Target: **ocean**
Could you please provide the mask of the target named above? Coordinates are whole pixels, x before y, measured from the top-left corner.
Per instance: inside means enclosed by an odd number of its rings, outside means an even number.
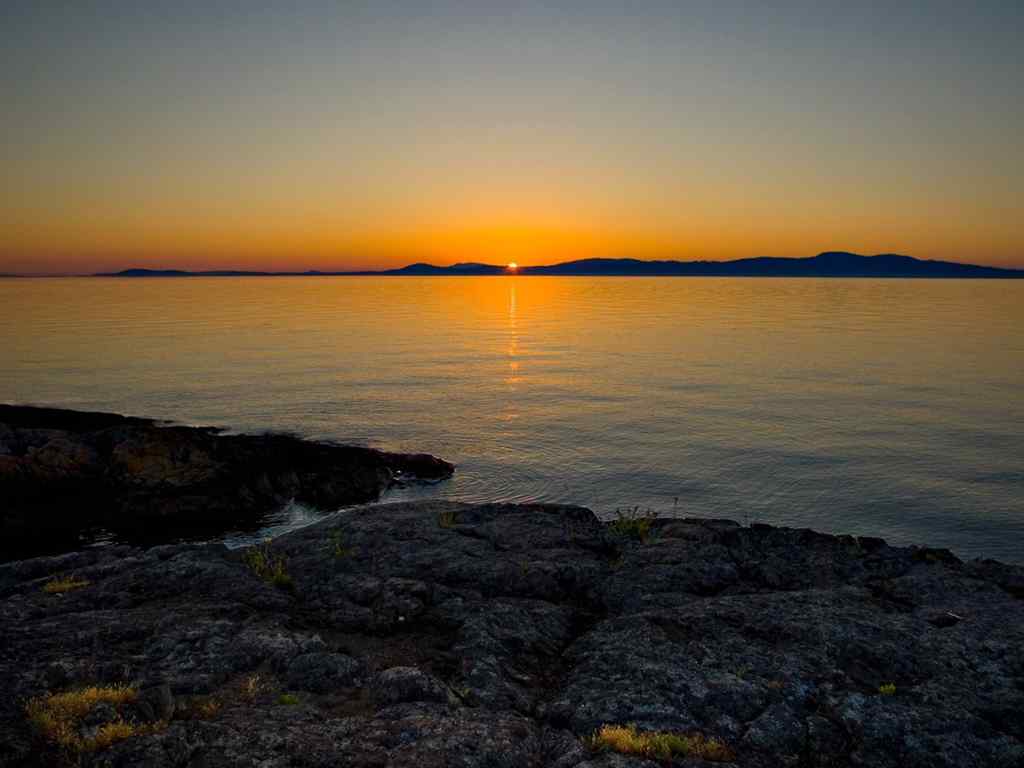
[[[1024,281],[722,278],[511,277],[49,278],[0,280],[0,401],[119,412],[248,432],[282,429],[313,438],[436,454],[459,465],[451,482],[390,491],[389,500],[434,496],[467,501],[559,502],[586,505],[605,518],[622,510],[764,522],[951,548],[958,555],[1024,563]],[[308,518],[308,509],[281,513]]]

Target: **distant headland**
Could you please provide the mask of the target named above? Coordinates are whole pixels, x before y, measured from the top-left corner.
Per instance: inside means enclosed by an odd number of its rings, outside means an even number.
[[[94,276],[136,278],[153,277],[318,276],[495,276],[499,275],[594,276],[703,276],[726,277],[865,277],[890,278],[1024,278],[1024,270],[920,259],[894,253],[869,256],[846,252],[824,252],[816,256],[804,258],[762,257],[725,261],[681,261],[671,260],[647,261],[629,258],[598,258],[578,260],[551,265],[514,267],[479,263],[459,263],[448,266],[416,263],[395,269],[376,271],[324,271],[280,272],[233,270],[192,271],[178,270],[129,269],[112,273],[100,273]]]

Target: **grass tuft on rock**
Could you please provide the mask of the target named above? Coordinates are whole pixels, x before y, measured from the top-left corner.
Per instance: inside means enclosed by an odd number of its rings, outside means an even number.
[[[736,759],[732,749],[718,739],[697,733],[689,735],[669,732],[653,731],[642,732],[634,725],[606,725],[596,732],[590,741],[591,748],[597,750],[609,750],[629,755],[634,755],[654,760],[667,761],[676,758],[697,758],[712,762],[730,762]]]
[[[89,586],[92,583],[86,579],[78,579],[72,574],[60,577],[54,576],[42,587],[43,591],[48,594],[62,594]]]
[[[454,510],[443,510],[438,515],[438,525],[443,528],[452,528],[456,522],[456,514]]]
[[[262,545],[253,546],[244,554],[244,562],[258,577],[274,586],[287,591],[294,591],[294,581],[288,572],[285,557],[278,555],[273,555],[267,542]]]
[[[253,702],[269,688],[268,684],[258,672],[247,677],[243,682],[240,691],[241,697],[249,703]]]
[[[147,727],[128,723],[122,720],[100,725],[95,735],[88,740],[87,751],[97,751],[105,749],[116,743],[151,730]]]
[[[298,696],[288,693],[283,693],[278,697],[277,704],[284,706],[297,706],[300,702]]]
[[[224,703],[219,697],[212,695],[193,696],[183,706],[179,705],[175,712],[175,718],[185,720],[210,720],[217,716],[223,708]]]
[[[652,522],[656,517],[653,511],[640,512],[639,507],[623,512],[620,508],[616,510],[616,519],[609,523],[610,530],[617,534],[634,538],[645,544],[648,540]]]
[[[897,689],[895,683],[887,683],[879,686],[878,690],[879,694],[887,696],[895,695]]]
[[[84,733],[81,726],[87,715],[99,704],[108,704],[116,709],[136,699],[137,691],[129,686],[119,685],[94,686],[74,691],[47,694],[30,699],[25,706],[25,712],[34,731],[46,742],[72,755],[102,750],[131,737],[154,732],[166,727],[166,723],[144,724],[129,723],[120,718],[101,725],[91,734]]]

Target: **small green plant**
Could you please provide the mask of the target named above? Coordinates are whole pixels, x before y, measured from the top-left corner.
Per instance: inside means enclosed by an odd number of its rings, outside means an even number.
[[[438,525],[443,528],[450,528],[454,526],[456,522],[456,514],[454,510],[447,509],[441,511],[438,515]]]
[[[699,733],[690,735],[668,732],[652,731],[640,732],[633,724],[625,726],[619,725],[603,725],[590,740],[590,747],[596,751],[610,750],[624,754],[635,755],[655,760],[669,761],[677,757],[699,758],[711,762],[732,762],[735,758],[735,753],[724,743],[713,737],[707,737]]]
[[[880,685],[878,690],[879,694],[887,696],[895,695],[897,689],[895,683],[885,683],[887,684]]]
[[[48,594],[62,594],[89,586],[91,582],[86,579],[78,579],[72,574],[61,577],[54,576],[42,587],[43,591]]]
[[[635,507],[631,510],[624,511],[616,509],[616,519],[610,523],[609,527],[614,533],[634,538],[644,543],[648,541],[651,525],[656,516],[653,511],[640,512],[639,507]]]
[[[288,693],[283,693],[278,697],[277,702],[279,705],[286,706],[294,706],[300,703],[298,696]]]
[[[272,554],[268,542],[262,545],[254,546],[245,553],[244,560],[247,566],[261,579],[281,589],[292,591],[294,587],[294,582],[291,576],[287,573],[286,561],[283,556]]]
[[[334,557],[338,559],[346,558],[352,555],[354,551],[352,547],[346,544],[344,534],[340,529],[335,529],[331,534],[331,547]]]

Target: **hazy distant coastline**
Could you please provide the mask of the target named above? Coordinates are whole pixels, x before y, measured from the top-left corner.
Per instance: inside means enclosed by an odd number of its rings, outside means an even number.
[[[515,274],[527,276],[660,276],[761,277],[874,277],[897,278],[978,278],[1015,279],[1024,278],[1024,270],[920,259],[896,254],[885,254],[868,256],[846,252],[825,252],[813,257],[801,258],[761,257],[720,262],[710,261],[648,261],[626,258],[585,259],[543,266],[526,266],[513,269],[507,266],[478,263],[460,263],[448,266],[418,263],[395,269],[374,271],[317,271],[285,272],[230,270],[192,271],[172,269],[161,270],[134,268],[111,273],[99,273],[93,276],[134,278],[155,277],[324,276],[491,276]]]

